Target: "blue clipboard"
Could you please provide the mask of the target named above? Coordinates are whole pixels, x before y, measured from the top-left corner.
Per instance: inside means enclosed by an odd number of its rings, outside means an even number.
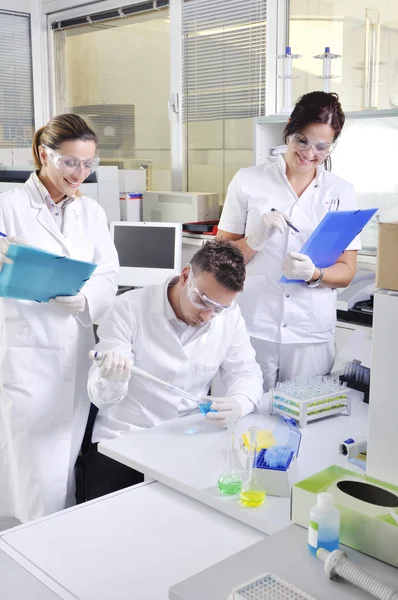
[[[333,265],[354,239],[362,230],[378,209],[369,209],[350,211],[331,211],[326,214],[315,230],[303,246],[300,252],[310,257],[314,264],[320,268],[325,268]],[[296,283],[301,281],[299,280],[286,279],[283,275],[279,282],[286,283]]]
[[[4,264],[0,274],[0,297],[45,302],[57,296],[72,296],[77,294],[94,271],[97,265],[93,263],[80,261],[57,255],[30,246],[11,244],[6,255],[13,260],[13,264]]]

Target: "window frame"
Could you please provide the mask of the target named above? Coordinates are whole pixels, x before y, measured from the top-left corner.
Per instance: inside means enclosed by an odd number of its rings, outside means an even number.
[[[170,79],[169,102],[169,115],[171,139],[171,168],[172,190],[181,191],[188,189],[184,171],[185,167],[182,113],[181,109],[182,89],[182,8],[183,0],[169,0],[170,20]],[[279,83],[276,77],[277,60],[276,55],[283,52],[286,45],[288,33],[289,0],[268,0],[267,7],[268,20],[271,26],[267,25],[267,47],[266,66],[267,70],[266,85],[266,115],[275,113]],[[46,24],[48,44],[49,102],[50,117],[55,114],[56,101],[55,56],[54,31],[52,29],[52,22],[86,16],[93,13],[116,9],[120,7],[120,0],[100,0],[92,3],[48,14]],[[139,4],[143,0],[126,0],[126,4]]]

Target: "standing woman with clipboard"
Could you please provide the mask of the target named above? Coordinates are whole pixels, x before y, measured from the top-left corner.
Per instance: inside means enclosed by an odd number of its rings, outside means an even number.
[[[349,286],[356,272],[357,250],[361,248],[359,237],[355,238],[333,266],[323,269],[317,268],[309,257],[299,253],[301,248],[329,210],[353,210],[358,208],[353,186],[330,172],[330,155],[343,127],[345,119],[337,94],[313,92],[303,96],[296,105],[284,130],[284,140],[287,146],[285,155],[280,155],[275,162],[242,169],[238,172],[230,183],[219,225],[218,235],[221,239],[234,241],[243,253],[247,263],[246,286],[238,299],[264,379],[264,392],[274,387],[277,382],[299,376],[327,374],[332,369],[335,355],[334,334],[336,319],[336,288]],[[282,274],[288,279],[303,281],[299,283],[280,283]]]
[[[79,193],[79,187],[100,162],[96,154],[97,137],[80,116],[66,113],[55,117],[34,135],[33,150],[36,170],[24,185],[0,195],[0,231],[10,237],[0,238],[0,264],[10,262],[6,255],[9,244],[19,241],[53,253],[98,264],[93,274],[77,295],[54,298],[48,304],[0,297],[0,516],[12,516],[25,522],[62,509],[74,503],[74,467],[83,437],[90,405],[86,390],[88,373],[91,363],[87,354],[95,342],[92,326],[111,304],[117,289],[118,256],[108,229],[105,213],[96,201]]]

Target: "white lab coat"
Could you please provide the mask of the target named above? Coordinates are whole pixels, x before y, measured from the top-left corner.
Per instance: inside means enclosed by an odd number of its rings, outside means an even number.
[[[132,291],[117,297],[103,319],[98,330],[100,341],[96,347],[98,351],[115,351],[133,360],[136,366],[191,393],[199,398],[208,394],[209,387],[213,377],[219,369],[226,388],[225,396],[243,395],[242,402],[243,415],[251,412],[262,396],[262,378],[239,307],[225,311],[200,328],[187,344],[183,345],[168,318],[167,295],[168,280],[165,284]],[[115,437],[139,428],[148,428],[189,413],[198,408],[196,402],[191,402],[156,384],[133,375],[128,383],[110,383],[100,378],[98,368],[95,363],[90,371],[88,387],[90,398],[100,409],[96,420],[92,441],[96,442]]]
[[[288,214],[299,233],[289,228],[284,234],[277,233],[270,238],[262,251],[256,253],[247,266],[247,275],[244,291],[239,296],[239,303],[249,332],[252,337],[283,344],[305,344],[329,342],[333,339],[336,319],[336,290],[325,287],[310,288],[304,283],[280,283],[283,263],[288,252],[298,252],[330,208],[334,210],[353,210],[358,208],[354,190],[351,184],[325,170],[322,166],[318,167],[316,177],[300,197],[295,194],[286,177],[286,164],[283,157],[279,156],[277,161],[239,170],[230,184],[218,229],[232,233],[247,235],[257,227],[262,215],[274,208]],[[359,236],[350,245],[346,250],[356,250],[361,248]]]
[[[116,280],[118,265],[117,254],[108,229],[104,211],[95,201],[82,195],[65,208],[64,234],[61,233],[31,178],[25,185],[0,195],[0,230],[10,236],[19,236],[31,245],[76,259],[95,262],[98,266],[91,278],[81,289],[87,299],[88,308],[78,317],[71,316],[50,304],[0,298],[1,331],[0,339],[0,515],[11,515],[24,522],[64,508],[68,487],[73,490],[73,469],[79,450],[87,419],[89,404],[86,387],[90,362],[87,354],[94,344],[92,324],[103,314],[112,301],[117,289]]]

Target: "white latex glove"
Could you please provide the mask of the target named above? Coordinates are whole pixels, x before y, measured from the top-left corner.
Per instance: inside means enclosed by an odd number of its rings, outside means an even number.
[[[49,303],[63,311],[68,314],[76,316],[84,311],[86,307],[86,299],[84,295],[80,292],[75,296],[58,296],[49,300]]]
[[[226,425],[228,418],[238,422],[242,417],[242,407],[238,400],[232,396],[228,397],[222,397],[212,398],[213,402],[210,408],[218,412],[208,412],[205,418],[214,422],[219,425],[224,426]]]
[[[102,358],[98,361],[99,373],[100,377],[111,382],[124,382],[130,379],[132,372],[132,364],[131,360],[115,352],[111,351],[109,352],[104,352]]]
[[[269,239],[271,237],[277,232],[283,233],[287,228],[286,218],[289,221],[289,217],[283,213],[278,211],[271,211],[264,214],[263,215],[259,224],[255,231],[248,235],[247,239],[247,243],[249,247],[256,251],[262,250]]]
[[[11,236],[9,237],[0,237],[0,273],[4,264],[12,264],[13,261],[8,257],[6,255],[10,245],[13,243],[19,244],[26,245],[26,243],[23,239],[18,237]]]
[[[288,254],[282,267],[283,274],[288,279],[299,280],[307,282],[312,279],[316,267],[310,258],[306,255],[296,252],[292,252]]]

